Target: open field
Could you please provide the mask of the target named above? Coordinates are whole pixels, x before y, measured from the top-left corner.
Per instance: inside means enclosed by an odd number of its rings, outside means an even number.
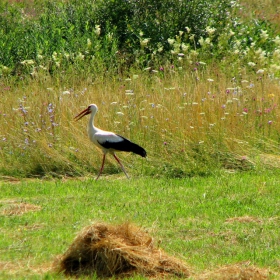
[[[144,229],[154,238],[156,246],[185,262],[190,271],[192,280],[245,280],[280,279],[280,186],[280,40],[279,1],[259,0],[234,1],[210,0],[143,1],[145,8],[136,1],[96,1],[92,10],[92,0],[62,1],[9,1],[0,3],[0,22],[5,28],[0,30],[0,160],[0,279],[65,279],[52,269],[56,257],[64,253],[80,231],[94,222],[116,224],[128,221]],[[103,174],[98,182],[94,180],[101,165],[102,154],[89,140],[86,133],[87,117],[77,122],[72,118],[91,103],[96,103],[99,109],[95,122],[96,127],[115,132],[144,147],[149,155],[144,159],[132,154],[119,153],[120,157],[131,179],[127,180],[111,156],[107,157]],[[173,5],[193,2],[193,14],[177,8]],[[132,279],[145,279],[143,275]]]
[[[203,273],[211,271],[226,265],[242,264],[251,265],[270,272],[270,279],[276,279],[280,276],[279,261],[279,221],[280,217],[279,208],[279,173],[244,174],[240,175],[224,173],[219,176],[206,178],[195,177],[190,179],[153,179],[138,177],[128,180],[114,176],[104,178],[96,182],[89,178],[62,181],[58,180],[45,181],[37,180],[25,180],[18,182],[1,182],[0,216],[1,226],[0,251],[1,279],[62,279],[50,270],[55,257],[65,252],[75,236],[82,228],[89,225],[94,221],[101,221],[114,224],[129,221],[146,229],[156,240],[162,249],[186,262],[191,269],[194,279]]]

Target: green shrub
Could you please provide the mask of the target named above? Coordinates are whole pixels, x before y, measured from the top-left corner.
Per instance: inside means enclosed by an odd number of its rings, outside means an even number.
[[[131,1],[118,0],[104,1],[77,0],[68,2],[50,1],[37,3],[31,13],[23,4],[0,4],[0,23],[3,27],[0,32],[0,73],[21,76],[25,74],[35,75],[40,71],[47,71],[52,75],[64,71],[82,73],[86,75],[108,71],[122,71],[132,67],[144,67],[151,66],[156,67],[169,63],[181,65],[179,54],[184,57],[187,62],[192,64],[198,61],[212,62],[213,59],[222,59],[227,63],[236,62],[236,55],[239,62],[244,64],[259,59],[259,53],[263,51],[263,55],[266,61],[260,67],[269,64],[278,46],[273,37],[273,28],[265,21],[255,21],[243,23],[238,16],[238,2],[221,0],[210,1],[200,0],[191,0],[157,1],[153,0]]]

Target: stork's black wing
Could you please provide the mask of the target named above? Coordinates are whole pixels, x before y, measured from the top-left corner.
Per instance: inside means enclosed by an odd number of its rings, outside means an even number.
[[[113,149],[119,151],[132,152],[139,155],[143,157],[146,157],[147,154],[145,150],[140,146],[123,137],[119,135],[118,136],[120,137],[120,141],[112,141],[106,140],[105,142],[101,142],[103,143],[98,142],[101,146],[107,149]]]

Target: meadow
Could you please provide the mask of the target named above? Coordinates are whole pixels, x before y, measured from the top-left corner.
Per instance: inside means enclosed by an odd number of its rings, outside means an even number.
[[[181,19],[182,30],[174,30],[176,24],[167,18],[165,23],[170,30],[170,35],[164,33],[166,40],[158,36],[157,30],[149,29],[144,33],[137,17],[126,24],[133,30],[126,30],[121,23],[116,27],[108,27],[108,21],[114,23],[115,15],[109,12],[115,7],[107,6],[108,10],[89,11],[90,0],[79,4],[53,2],[43,6],[42,1],[30,12],[31,6],[18,10],[16,5],[1,6],[6,32],[1,38],[1,44],[7,48],[1,48],[1,129],[0,170],[3,175],[15,177],[54,176],[80,176],[97,171],[101,156],[87,140],[85,119],[77,123],[73,121],[74,116],[91,103],[97,104],[100,110],[96,120],[96,126],[119,133],[143,146],[148,152],[148,159],[143,161],[133,156],[123,156],[132,173],[156,176],[183,177],[197,175],[206,176],[222,168],[237,170],[252,170],[260,168],[279,168],[279,112],[280,38],[277,32],[277,26],[262,17],[258,20],[243,19],[246,6],[234,2],[230,7],[226,2],[217,0],[201,11],[205,17],[212,21],[212,26],[203,21],[200,28],[191,27],[199,18]],[[107,21],[103,25],[90,22],[89,17],[98,18],[102,11]],[[118,173],[119,169],[113,163],[104,170],[109,174]],[[174,11],[167,0],[158,12],[159,16],[165,8]],[[125,6],[117,13],[129,13],[137,9]],[[152,14],[146,22],[155,28],[153,21]],[[218,3],[223,11],[217,16],[216,11]],[[119,42],[118,33],[128,35]],[[201,6],[200,0],[196,0],[197,6],[198,10]],[[76,8],[76,13],[68,13]],[[77,43],[75,35],[81,39]],[[19,45],[13,38],[18,38]]]
[[[242,175],[226,173],[207,178],[197,177],[182,179],[153,179],[140,176],[130,180],[114,175],[108,178],[102,178],[97,182],[92,178],[83,178],[65,181],[57,180],[43,181],[38,179],[9,183],[1,183],[1,238],[0,249],[1,279],[64,279],[64,277],[54,272],[52,266],[57,256],[65,252],[77,233],[84,227],[96,221],[115,224],[127,221],[141,226],[153,236],[156,244],[170,254],[183,260],[190,267],[192,279],[222,279],[215,270],[231,265],[253,266],[269,278],[250,278],[254,279],[279,279],[279,174],[270,173],[257,175],[247,174]],[[212,271],[212,278],[201,278]],[[146,279],[140,276],[134,279]]]
[[[146,228],[166,251],[183,259],[193,269],[193,279],[217,279],[206,273],[229,264],[256,265],[275,280],[279,274],[279,201],[278,180],[280,163],[279,134],[280,68],[279,1],[213,1],[191,0],[192,5],[185,5],[185,1],[127,1],[94,1],[41,1],[9,1],[0,3],[0,23],[3,27],[0,38],[0,190],[1,253],[0,266],[2,278],[59,279],[63,277],[49,270],[56,255],[63,253],[77,232],[93,221],[119,222],[130,221]],[[93,102],[99,107],[95,122],[95,126],[121,134],[144,147],[149,155],[145,160],[132,154],[119,153],[120,158],[132,179],[128,181],[112,157],[107,157],[103,175],[98,182],[93,181],[101,165],[102,153],[87,139],[87,118],[76,122],[73,117]]]

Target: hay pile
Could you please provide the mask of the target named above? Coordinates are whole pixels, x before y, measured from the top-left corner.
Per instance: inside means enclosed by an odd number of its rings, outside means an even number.
[[[228,265],[212,271],[204,273],[194,278],[197,280],[230,280],[263,280],[268,279],[269,275],[269,273],[267,269],[258,268],[254,266],[250,265],[242,264],[236,264],[232,265]]]
[[[188,268],[178,259],[169,256],[161,250],[154,247],[152,238],[146,233],[137,227],[127,223],[115,226],[101,223],[97,223],[83,229],[78,235],[65,253],[59,257],[55,266],[58,271],[70,276],[90,275],[95,274],[99,277],[108,277],[112,276],[125,277],[131,276],[135,274],[140,274],[149,277],[163,277],[167,275],[187,278],[190,274]]]

